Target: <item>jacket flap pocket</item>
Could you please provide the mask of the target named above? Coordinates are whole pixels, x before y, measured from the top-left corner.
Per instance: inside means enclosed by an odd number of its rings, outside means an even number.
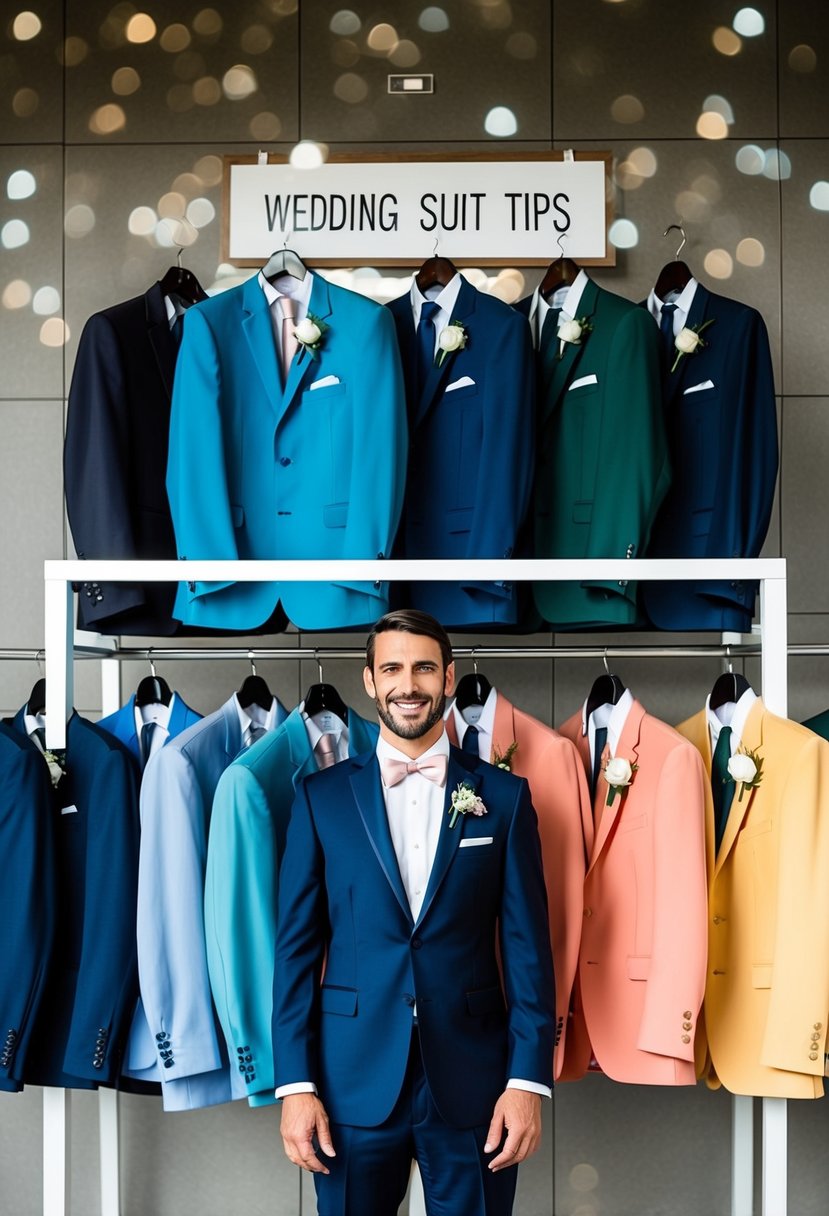
[[[772,979],[772,967],[770,964],[752,965],[752,986],[755,988],[770,988]]]
[[[760,821],[755,824],[749,824],[744,828],[742,833],[743,837],[748,838],[758,836],[771,831],[773,824],[772,820],[769,819]]]
[[[593,500],[578,500],[573,503],[573,509],[572,522],[579,524],[591,524]]]
[[[641,828],[647,825],[648,819],[648,815],[644,813],[626,820],[623,817],[618,830],[620,834]]]
[[[323,520],[325,527],[332,528],[345,528],[347,524],[349,502],[342,502],[324,505],[323,510]]]
[[[357,991],[353,989],[323,985],[321,989],[321,1008],[323,1012],[352,1017],[356,1016],[357,1010]]]
[[[648,980],[651,962],[650,956],[628,956],[627,961],[627,972],[628,978],[632,980],[643,981]]]
[[[240,528],[244,525],[245,517],[244,508],[240,505],[231,504],[232,521],[234,528]]]
[[[468,1012],[474,1016],[480,1016],[489,1013],[502,1013],[506,1007],[500,986],[495,986],[490,988],[468,991],[466,995]]]
[[[446,511],[447,526],[449,533],[462,533],[467,532],[471,529],[473,518],[473,510],[470,508],[459,508]]]

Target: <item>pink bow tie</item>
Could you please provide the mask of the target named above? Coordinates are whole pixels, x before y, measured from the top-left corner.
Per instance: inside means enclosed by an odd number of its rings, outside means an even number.
[[[408,761],[398,760],[391,757],[381,757],[380,763],[383,782],[388,789],[404,779],[408,774],[417,772],[436,784],[443,784],[445,780],[448,766],[448,757],[444,755],[436,755],[420,761]]]

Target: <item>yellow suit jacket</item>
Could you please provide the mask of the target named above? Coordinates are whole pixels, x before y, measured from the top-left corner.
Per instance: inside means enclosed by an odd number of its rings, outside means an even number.
[[[791,1098],[816,1098],[823,1094],[824,1057],[829,1010],[829,744],[800,725],[770,713],[759,698],[748,714],[740,750],[756,751],[763,760],[761,783],[750,790],[737,786],[709,885],[709,954],[704,1005],[709,1052],[706,1081],[712,1088],[721,1083],[735,1094]],[[678,730],[698,748],[710,777],[712,758],[705,710],[679,725]]]

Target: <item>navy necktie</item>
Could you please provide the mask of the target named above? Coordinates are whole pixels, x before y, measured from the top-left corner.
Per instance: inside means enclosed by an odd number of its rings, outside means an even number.
[[[44,727],[36,727],[32,732],[32,736],[37,738],[41,746],[41,750],[45,753],[46,749],[46,733]]]
[[[251,746],[260,739],[264,737],[268,733],[265,727],[251,722],[251,723],[248,729],[247,746]]]
[[[479,757],[479,744],[478,746],[479,733],[476,726],[468,725],[462,741],[462,751]]]
[[[712,760],[712,772],[711,777],[715,819],[715,854],[718,852],[723,838],[734,792],[734,782],[729,778],[728,765],[731,755],[730,745],[732,732],[731,727],[723,726],[720,731]]]
[[[675,344],[673,314],[676,310],[676,304],[665,304],[661,305],[660,324],[663,350],[667,369],[670,370],[675,356]]]
[[[600,727],[595,730],[593,760],[591,780],[591,800],[595,800],[595,795],[602,764],[602,756],[606,745],[608,732],[607,727]]]
[[[422,304],[417,331],[418,369],[418,393],[422,392],[435,358],[435,346],[436,334],[434,318],[440,310],[440,306],[432,301],[426,301]]]
[[[157,725],[153,722],[146,722],[141,729],[141,749],[143,761],[142,767],[146,766],[151,754],[152,739]]]

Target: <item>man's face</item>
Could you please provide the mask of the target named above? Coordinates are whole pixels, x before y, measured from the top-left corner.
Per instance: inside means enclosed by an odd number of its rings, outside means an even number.
[[[434,639],[421,635],[400,631],[390,630],[377,635],[373,670],[364,667],[364,683],[369,696],[373,697],[382,723],[394,735],[402,739],[419,739],[428,734],[442,719],[447,696],[451,694],[454,683],[454,663],[444,670],[440,647]]]

